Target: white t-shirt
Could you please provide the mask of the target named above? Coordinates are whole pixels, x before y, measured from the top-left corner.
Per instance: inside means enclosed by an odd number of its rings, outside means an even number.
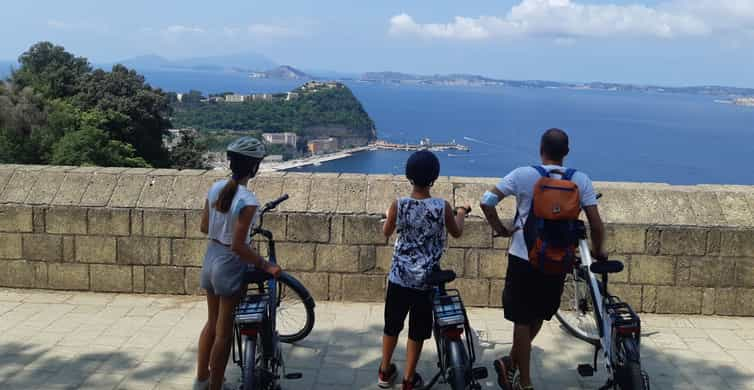
[[[209,228],[208,237],[218,241],[226,245],[231,245],[232,241],[234,225],[242,209],[248,206],[260,206],[256,196],[243,185],[239,185],[228,213],[222,213],[213,207],[228,179],[217,181],[210,188],[207,198],[209,203]],[[250,226],[250,229],[256,224],[257,216],[255,215]],[[247,244],[252,240],[247,232],[246,239]]]
[[[524,237],[524,233],[523,228],[531,208],[534,187],[536,183],[542,176],[535,168],[529,166],[515,169],[502,179],[496,187],[506,196],[515,196],[517,200],[517,206],[518,218],[514,223],[515,231],[512,236],[509,253],[522,259],[528,260],[528,252]],[[593,187],[591,179],[584,173],[578,171],[572,176],[572,181],[578,186],[580,197],[581,207],[593,206],[598,204],[596,194]],[[558,170],[565,173],[566,168],[555,165],[542,165],[547,171]],[[558,177],[557,173],[552,176]]]

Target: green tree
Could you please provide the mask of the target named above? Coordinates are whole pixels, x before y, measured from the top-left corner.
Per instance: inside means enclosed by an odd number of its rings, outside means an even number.
[[[51,164],[70,165],[122,166],[127,167],[146,167],[150,165],[142,158],[137,156],[132,145],[111,139],[105,131],[86,125],[83,129],[71,132],[62,137],[55,145],[51,160]]]
[[[208,163],[204,155],[207,150],[207,145],[199,141],[195,134],[187,132],[182,134],[180,140],[170,151],[170,157],[173,168],[180,169],[204,169],[208,168]]]
[[[71,96],[76,93],[81,78],[90,72],[91,68],[86,58],[76,57],[61,47],[48,42],[39,42],[33,46],[19,57],[20,68],[11,74],[10,81],[20,88],[30,87],[47,98],[59,98]]]

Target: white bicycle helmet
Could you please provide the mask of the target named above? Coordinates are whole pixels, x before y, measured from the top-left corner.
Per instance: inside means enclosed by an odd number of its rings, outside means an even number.
[[[266,150],[264,144],[254,137],[246,136],[240,138],[228,145],[227,151],[248,157],[261,160],[266,156]]]

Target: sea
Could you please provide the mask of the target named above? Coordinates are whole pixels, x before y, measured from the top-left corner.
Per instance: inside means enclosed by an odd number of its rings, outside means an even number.
[[[698,184],[754,184],[754,108],[715,102],[716,96],[538,88],[417,86],[372,84],[354,81],[346,82],[375,122],[379,138],[397,143],[417,143],[425,137],[436,143],[456,142],[471,147],[469,152],[450,151],[438,152],[442,175],[489,177],[500,177],[516,167],[539,163],[539,138],[544,130],[554,127],[565,129],[570,136],[571,150],[565,165],[587,172],[594,180],[607,181],[657,182],[683,185]],[[223,92],[252,93],[289,91],[302,83],[296,81],[252,80],[241,74],[227,73],[144,71],[146,78],[152,85],[173,91],[199,90],[205,93]],[[410,153],[397,151],[360,152],[348,158],[296,169],[303,172],[377,173],[402,174]]]

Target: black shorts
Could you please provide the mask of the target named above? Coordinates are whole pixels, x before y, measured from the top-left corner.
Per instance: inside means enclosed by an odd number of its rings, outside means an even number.
[[[509,254],[509,258],[502,298],[505,318],[517,324],[530,324],[543,320],[550,320],[559,308],[563,291],[565,275],[547,275],[533,268],[528,261]]]
[[[406,316],[409,315],[409,339],[416,341],[423,341],[431,337],[433,320],[431,296],[431,291],[420,290],[404,287],[388,281],[384,314],[385,325],[384,330],[384,335],[397,337],[403,329]]]

